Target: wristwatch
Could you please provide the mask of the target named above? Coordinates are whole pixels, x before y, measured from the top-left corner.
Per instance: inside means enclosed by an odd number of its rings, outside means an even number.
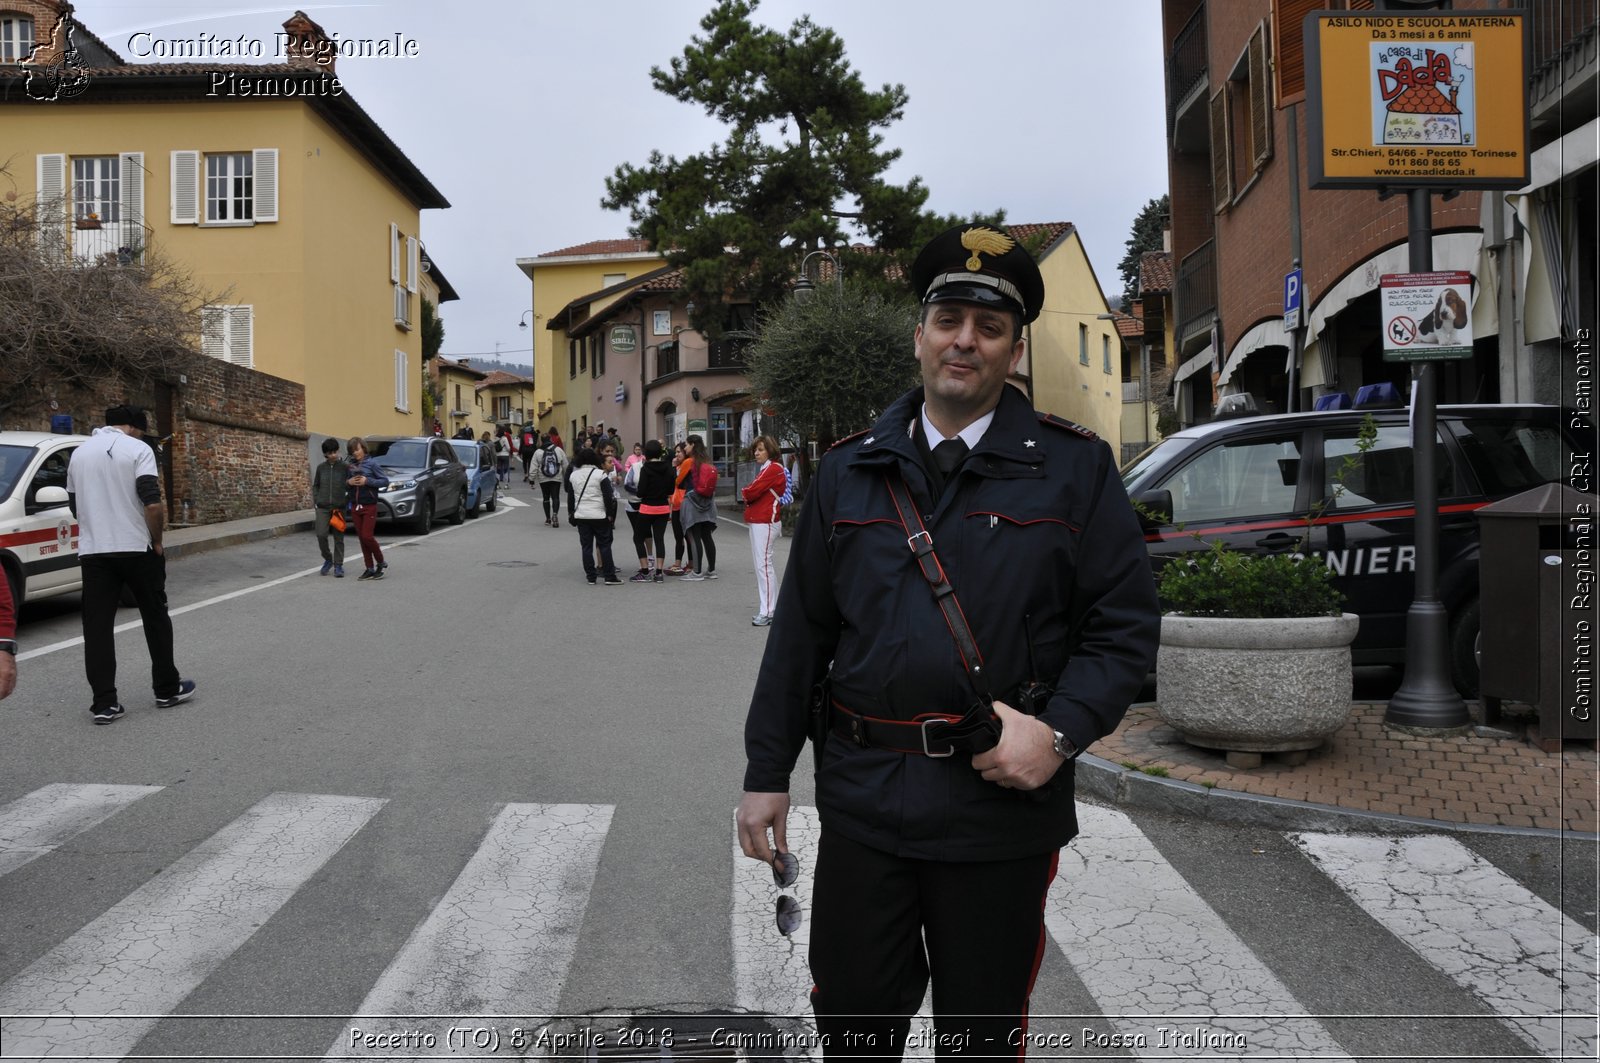
[[[5,652],[15,656],[18,652],[16,639],[0,639],[0,652]]]
[[[1054,730],[1052,748],[1055,753],[1064,759],[1069,760],[1076,756],[1078,750],[1074,743],[1058,730]]]

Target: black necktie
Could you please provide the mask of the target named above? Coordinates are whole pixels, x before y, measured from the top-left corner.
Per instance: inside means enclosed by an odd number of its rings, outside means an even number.
[[[940,479],[939,494],[943,493],[944,487],[950,483],[953,474],[969,452],[969,447],[960,437],[943,441],[933,448],[931,454]]]

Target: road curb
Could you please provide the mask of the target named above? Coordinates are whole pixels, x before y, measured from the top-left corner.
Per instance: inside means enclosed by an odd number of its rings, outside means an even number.
[[[295,522],[201,538],[185,542],[170,542],[163,545],[163,554],[168,559],[175,559],[250,542],[279,537],[313,529],[314,517]]]
[[[1543,828],[1463,823],[1350,809],[1316,803],[1202,786],[1184,781],[1159,777],[1085,753],[1076,761],[1075,776],[1077,793],[1113,805],[1280,830],[1345,831],[1377,829],[1544,837],[1580,841],[1600,841],[1600,834]]]

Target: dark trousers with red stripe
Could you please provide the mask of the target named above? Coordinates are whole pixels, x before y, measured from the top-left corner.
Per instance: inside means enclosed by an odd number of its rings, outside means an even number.
[[[823,828],[814,877],[809,960],[814,982],[812,1000],[827,1059],[901,1057],[912,1016],[920,1008],[931,975],[937,1058],[1022,1057],[1021,1034],[1026,1028],[1028,1003],[1044,947],[1043,903],[1057,866],[1058,852],[1004,861],[946,862],[901,858],[855,842]]]

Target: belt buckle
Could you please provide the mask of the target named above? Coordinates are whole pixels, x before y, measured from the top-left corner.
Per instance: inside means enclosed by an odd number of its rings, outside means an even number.
[[[949,721],[937,718],[931,718],[922,720],[920,730],[924,756],[934,759],[943,759],[953,756],[955,748],[952,742],[946,752],[934,753],[929,747],[928,728],[930,724],[948,723]]]
[[[926,529],[924,529],[908,537],[906,541],[909,549],[915,554],[918,553],[916,542],[919,538],[925,540],[928,550],[932,550],[933,546],[931,535]]]

